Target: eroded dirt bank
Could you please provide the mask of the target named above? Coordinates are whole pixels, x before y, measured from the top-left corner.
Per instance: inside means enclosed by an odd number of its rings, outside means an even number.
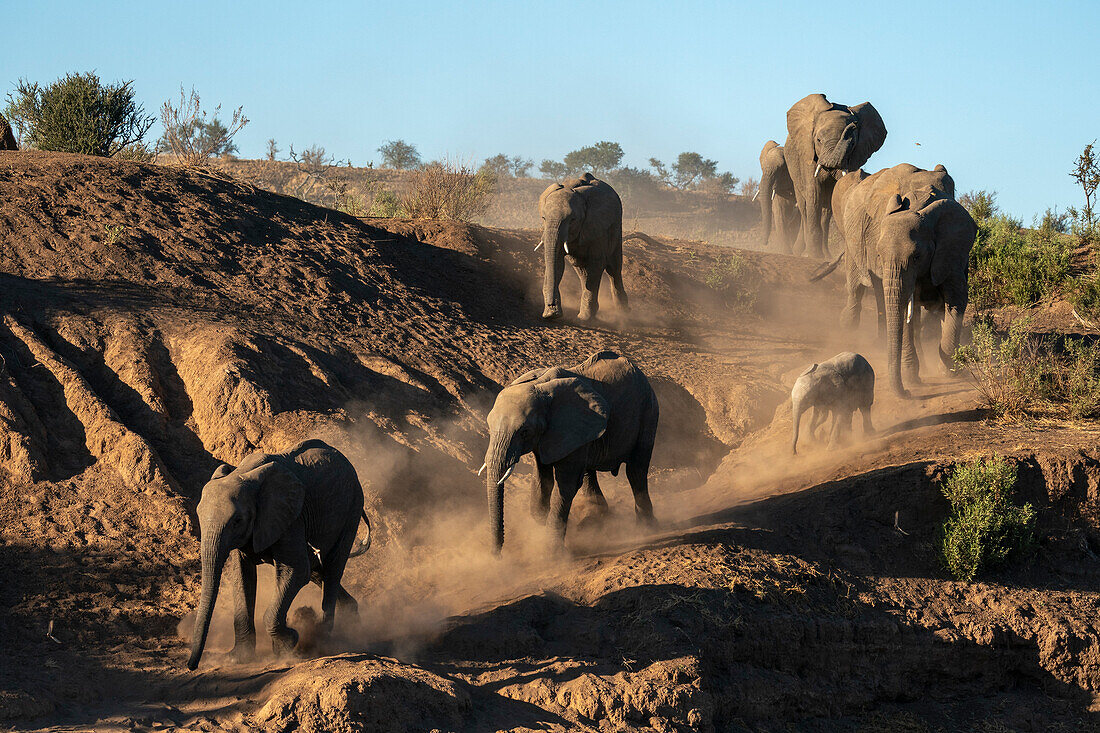
[[[960,381],[929,380],[911,403],[878,396],[876,437],[837,451],[788,456],[785,394],[801,367],[853,346],[881,365],[870,325],[855,336],[836,332],[837,279],[807,285],[814,262],[779,255],[742,253],[757,303],[745,308],[729,291],[729,251],[689,242],[632,238],[625,245],[633,312],[618,314],[608,300],[594,325],[542,323],[537,233],[422,222],[362,221],[238,184],[149,166],[58,155],[0,153],[0,463],[7,474],[0,490],[0,644],[9,663],[0,668],[0,726],[84,729],[522,730],[961,729],[981,724],[1033,730],[1090,724],[1091,699],[1099,684],[1094,510],[1100,470],[1095,435],[1079,427],[1007,428],[984,423],[973,394]],[[326,645],[304,644],[309,661],[267,659],[236,667],[221,653],[232,640],[224,613],[199,673],[181,672],[199,574],[192,512],[198,491],[218,461],[235,463],[253,449],[278,451],[305,437],[323,437],[350,455],[364,484],[378,531],[371,553],[350,563],[347,584],[361,602],[361,620]],[[553,552],[526,510],[527,462],[509,484],[506,556],[498,561],[486,552],[483,487],[475,475],[484,450],[484,416],[499,385],[535,365],[577,362],[599,347],[627,352],[653,379],[663,410],[651,490],[662,527],[647,537],[633,523],[628,491],[620,479],[606,483],[613,515],[604,521],[575,508],[567,553]],[[935,559],[936,532],[946,510],[934,480],[955,461],[995,450],[1020,461],[1024,495],[1041,510],[1044,542],[1025,568],[978,585],[949,582]],[[300,595],[295,624],[307,631],[319,596],[312,586]],[[574,311],[575,281],[566,274],[566,312]]]

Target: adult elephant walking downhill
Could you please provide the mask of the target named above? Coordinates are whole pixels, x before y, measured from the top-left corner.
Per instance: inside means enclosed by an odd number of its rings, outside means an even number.
[[[622,204],[618,195],[609,184],[587,173],[579,178],[564,183],[555,183],[546,188],[538,200],[543,232],[540,244],[544,251],[544,304],[543,319],[554,319],[563,315],[559,289],[566,258],[570,260],[581,282],[582,295],[579,317],[583,321],[594,318],[599,308],[598,295],[603,273],[607,272],[611,280],[614,297],[619,308],[628,311],[628,300],[622,277]]]
[[[847,245],[844,252],[813,278],[825,276],[844,258],[847,265],[847,300],[843,320],[848,326],[858,324],[862,299],[867,286],[873,286],[885,318],[889,380],[894,392],[906,396],[900,367],[905,364],[909,380],[917,381],[918,368],[912,319],[906,318],[908,308],[942,304],[943,316],[939,355],[944,368],[951,371],[968,301],[968,258],[977,234],[977,226],[965,208],[954,199],[955,184],[944,166],[938,164],[931,172],[908,164],[901,164],[870,175],[860,170],[846,175],[837,184],[833,196],[834,213]]]
[[[801,254],[804,248],[804,244],[801,234],[801,218],[798,212],[794,188],[785,157],[784,148],[774,141],[770,140],[765,143],[760,155],[761,177],[755,200],[759,198],[762,228],[762,245],[767,247],[774,223],[779,242],[778,249],[785,253]]]
[[[824,257],[832,193],[836,181],[846,172],[861,168],[875,151],[880,149],[886,139],[887,131],[882,119],[869,102],[850,107],[829,102],[823,94],[811,94],[792,106],[787,113],[788,136],[784,148],[784,153],[802,220],[802,233],[809,257]]]

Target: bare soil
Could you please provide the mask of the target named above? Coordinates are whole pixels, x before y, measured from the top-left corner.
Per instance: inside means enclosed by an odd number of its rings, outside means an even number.
[[[1094,424],[989,422],[966,382],[929,373],[913,400],[899,401],[880,389],[873,414],[878,432],[832,451],[821,445],[791,457],[786,395],[799,370],[845,349],[860,350],[881,373],[886,366],[871,323],[852,335],[838,331],[839,278],[808,284],[812,261],[651,235],[624,243],[632,312],[618,313],[607,297],[596,324],[575,322],[576,282],[567,274],[565,320],[542,322],[537,232],[438,222],[357,219],[238,182],[162,167],[57,154],[1,152],[0,159],[0,659],[0,727],[22,730],[517,730],[670,731],[785,730],[1096,730],[1095,697],[1100,687],[1097,503],[1100,490],[1100,430]],[[258,449],[277,451],[307,437],[322,437],[346,452],[356,465],[377,530],[371,552],[350,562],[346,581],[362,609],[329,640],[311,634],[320,596],[312,585],[301,594],[291,621],[304,632],[300,657],[232,664],[229,611],[221,611],[201,669],[184,670],[191,613],[199,588],[194,503],[212,468]],[[489,554],[483,487],[476,474],[486,443],[484,417],[499,386],[535,365],[574,363],[601,347],[628,353],[654,381],[663,410],[651,490],[660,526],[650,533],[634,524],[629,490],[621,478],[605,481],[610,516],[575,507],[565,551],[554,547],[526,510],[531,467],[525,462],[509,484],[504,557]],[[936,483],[955,462],[996,452],[1018,462],[1021,496],[1039,509],[1041,542],[1027,562],[973,584],[951,581],[937,560],[936,543],[947,508]],[[747,263],[735,293],[722,278],[733,252]],[[261,608],[271,579],[261,572]]]

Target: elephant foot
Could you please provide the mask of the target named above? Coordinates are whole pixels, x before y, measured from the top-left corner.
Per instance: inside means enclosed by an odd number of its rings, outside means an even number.
[[[230,653],[230,659],[237,664],[244,664],[254,661],[256,654],[256,637],[253,635],[245,639],[237,640],[233,648]]]
[[[546,306],[541,317],[546,320],[551,320],[560,318],[562,315],[562,310],[560,305]]]
[[[923,382],[919,376],[918,372],[913,371],[911,372],[907,372],[905,376],[906,382],[915,385],[922,385]]]
[[[639,511],[636,515],[636,520],[639,525],[647,529],[654,530],[659,529],[659,524],[652,512],[643,513]]]
[[[592,322],[595,318],[595,313],[591,311],[581,311],[578,315],[578,320],[585,322]]]
[[[280,631],[272,632],[272,648],[273,652],[277,657],[292,653],[297,645],[299,638],[298,632],[294,628],[287,627]]]

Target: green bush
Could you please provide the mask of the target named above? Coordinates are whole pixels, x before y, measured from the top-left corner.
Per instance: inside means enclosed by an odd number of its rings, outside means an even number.
[[[987,406],[998,417],[1022,417],[1042,396],[1042,373],[1041,360],[1034,342],[1030,338],[1030,320],[1019,317],[1011,323],[1008,332],[1003,339],[999,338],[989,320],[979,319],[973,325],[971,343],[958,348],[954,356],[955,363],[969,373]]]
[[[970,581],[986,569],[998,566],[1023,555],[1034,543],[1033,525],[1036,513],[1030,504],[1016,505],[1012,500],[1017,474],[1016,468],[1005,459],[995,456],[988,460],[981,459],[956,466],[941,487],[951,506],[951,513],[942,528],[942,558],[948,570],[957,580]]]
[[[1006,216],[995,216],[978,221],[978,235],[971,253],[969,286],[971,303],[978,309],[1006,305],[1030,306],[1048,297],[1065,282],[1070,270],[1071,247],[1068,239],[1053,231],[1021,230],[1019,221]]]
[[[1083,339],[1066,338],[1061,352],[1051,355],[1043,375],[1044,397],[1051,402],[1063,406],[1070,417],[1077,419],[1089,419],[1100,416],[1100,343],[1087,341]]]
[[[704,281],[707,286],[723,294],[736,309],[750,310],[755,307],[759,292],[757,283],[753,277],[747,260],[739,252],[732,252],[726,256],[717,256],[714,262],[704,275]]]
[[[110,157],[142,141],[155,120],[153,116],[145,115],[143,107],[135,102],[132,81],[104,85],[94,73],[68,75],[44,88],[21,79],[15,93],[8,95],[7,115],[18,129],[23,143],[37,149]]]

